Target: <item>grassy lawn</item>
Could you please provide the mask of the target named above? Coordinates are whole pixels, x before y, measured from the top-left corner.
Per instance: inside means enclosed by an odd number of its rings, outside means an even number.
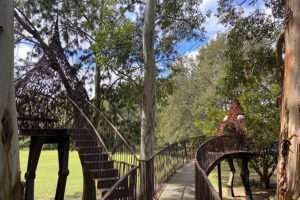
[[[58,154],[56,150],[42,150],[41,154],[37,169],[35,183],[35,199],[41,200],[44,199],[54,199],[58,177]],[[70,151],[69,156],[69,169],[70,173],[67,180],[67,184],[65,193],[65,197],[68,198],[81,197],[83,185],[82,170],[80,162],[77,151]],[[29,152],[28,150],[20,150],[20,159],[22,175],[22,179],[24,182],[24,175],[27,169],[28,156]]]

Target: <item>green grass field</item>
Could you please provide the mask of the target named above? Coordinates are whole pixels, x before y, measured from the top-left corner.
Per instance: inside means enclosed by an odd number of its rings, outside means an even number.
[[[53,199],[55,195],[57,182],[58,178],[58,154],[56,150],[42,150],[41,154],[37,169],[35,183],[35,199],[44,200]],[[69,169],[70,173],[67,180],[67,184],[65,193],[65,197],[68,198],[81,197],[83,185],[82,170],[80,162],[77,151],[70,151],[69,156]],[[27,165],[29,150],[20,150],[20,159],[22,175],[22,179],[24,182],[24,175],[27,169]]]

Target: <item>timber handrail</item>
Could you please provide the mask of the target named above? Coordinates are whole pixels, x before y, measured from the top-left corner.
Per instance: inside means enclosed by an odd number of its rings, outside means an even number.
[[[195,165],[195,183],[196,181],[195,188],[195,195],[196,199],[203,199],[204,196],[205,198],[205,200],[221,200],[220,196],[219,195],[209,180],[207,176],[205,171],[201,168],[198,162],[196,160]],[[201,182],[201,186],[200,184]]]
[[[131,163],[126,162],[124,161],[114,160],[115,163],[118,163],[127,165],[131,167],[135,167],[137,166]]]
[[[153,154],[150,158],[145,160],[140,160],[143,161],[148,161],[152,159],[159,154],[172,146],[177,145],[180,143],[194,139],[192,146],[195,143],[196,139],[201,137],[205,138],[205,136],[203,135],[199,135],[197,136],[185,139],[183,139],[172,144],[165,146],[162,148],[157,152]]]
[[[250,151],[246,143],[247,142],[244,137],[240,137],[228,135],[224,135],[220,136],[214,137],[208,140],[198,147],[196,155],[196,159],[200,166],[201,167],[205,170],[207,174],[211,171],[211,163],[215,161],[215,159],[219,158],[226,154],[241,152],[249,153],[250,155]]]

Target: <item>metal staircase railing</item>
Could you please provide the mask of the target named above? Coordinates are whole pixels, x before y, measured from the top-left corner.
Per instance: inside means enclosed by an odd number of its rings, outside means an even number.
[[[104,141],[103,135],[100,135],[99,133],[85,114],[71,98],[67,97],[74,106],[82,115],[87,122],[94,134],[87,135],[86,133],[78,137],[73,137],[79,149],[79,154],[83,159],[86,166],[87,164],[88,170],[92,173],[94,180],[98,182],[97,188],[101,190],[103,199],[136,199],[137,183],[138,159],[136,155],[114,125],[109,121],[107,117],[89,102],[86,102],[94,109],[105,119],[106,124],[112,128],[114,137],[110,138],[114,145],[107,146]],[[101,151],[96,145],[92,140],[94,135],[99,143]],[[80,145],[87,136],[89,136],[87,143],[81,146]],[[88,149],[89,146],[92,146],[92,151],[85,152],[81,149]],[[118,192],[110,191],[115,187]],[[102,153],[102,148],[105,154]],[[118,198],[114,197],[118,196]]]

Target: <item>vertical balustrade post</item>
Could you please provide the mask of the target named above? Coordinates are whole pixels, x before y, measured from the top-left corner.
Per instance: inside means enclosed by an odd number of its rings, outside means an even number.
[[[218,170],[218,180],[219,194],[219,195],[222,200],[222,185],[221,170],[221,164],[219,163],[217,168]]]
[[[241,176],[243,184],[245,189],[246,197],[247,200],[252,200],[252,196],[250,187],[249,176],[250,173],[248,167],[248,158],[243,158],[242,161],[242,165],[241,172],[240,176]]]
[[[70,137],[68,136],[66,136],[63,140],[58,143],[58,147],[59,165],[59,177],[56,192],[55,199],[58,200],[63,200],[64,198],[65,189],[66,185],[67,177],[69,174],[68,166],[69,152]]]
[[[228,158],[227,161],[230,169],[230,173],[227,185],[227,195],[230,197],[234,197],[233,185],[235,170],[233,162],[233,159],[232,158]]]
[[[33,136],[31,136],[30,144],[29,157],[28,162],[27,171],[25,175],[26,182],[25,195],[25,200],[33,200],[34,198],[34,182],[36,174],[35,174],[37,166],[42,148],[43,142],[41,138]]]

